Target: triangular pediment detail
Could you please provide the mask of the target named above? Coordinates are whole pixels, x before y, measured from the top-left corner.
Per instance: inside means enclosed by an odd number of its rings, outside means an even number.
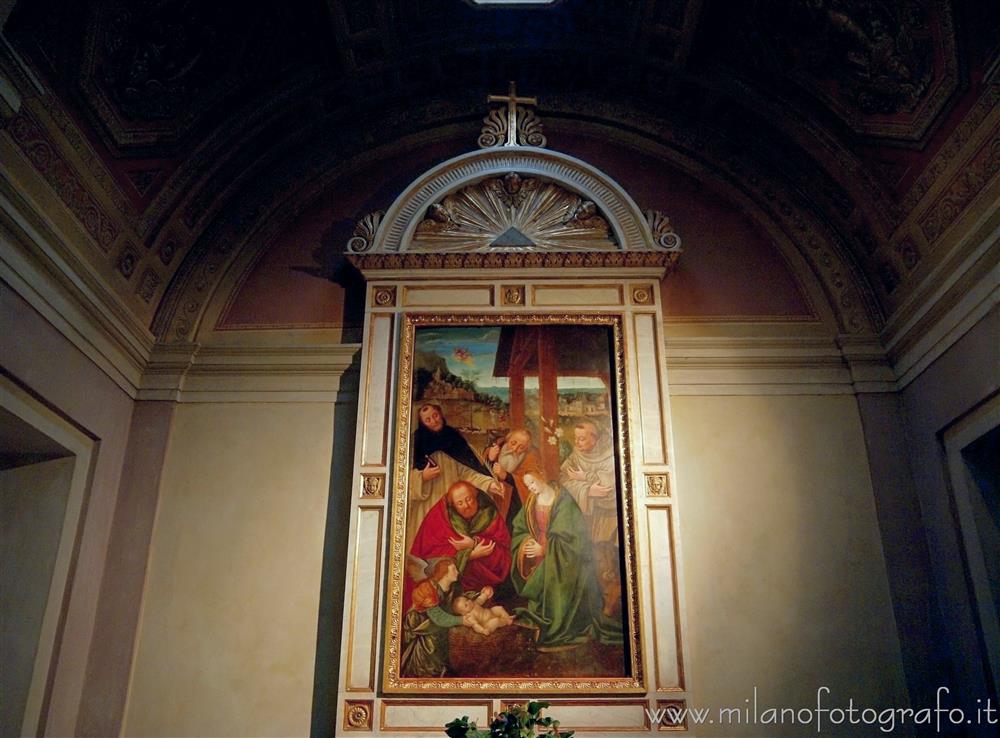
[[[489,247],[530,247],[535,245],[533,241],[516,228],[511,226],[493,241]]]

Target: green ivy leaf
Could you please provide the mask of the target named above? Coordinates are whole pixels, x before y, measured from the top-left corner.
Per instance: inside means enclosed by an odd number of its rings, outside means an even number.
[[[533,717],[539,715],[542,709],[548,708],[551,704],[546,702],[540,701],[530,701],[527,706],[527,710],[529,714]]]

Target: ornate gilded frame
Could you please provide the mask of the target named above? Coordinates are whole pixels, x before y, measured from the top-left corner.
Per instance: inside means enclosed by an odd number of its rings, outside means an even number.
[[[624,315],[612,313],[593,314],[581,313],[525,314],[402,314],[401,319],[394,462],[392,477],[391,526],[382,684],[384,694],[422,694],[427,695],[460,693],[519,694],[569,694],[644,693],[646,689],[643,656],[641,603],[638,591],[637,551],[631,449]],[[621,677],[540,679],[536,678],[405,678],[400,676],[403,582],[405,566],[405,528],[410,457],[413,366],[416,328],[426,326],[472,326],[476,325],[600,325],[612,328],[613,346],[611,361],[615,387],[612,410],[618,437],[623,569],[623,623],[627,648],[626,665],[631,674]]]

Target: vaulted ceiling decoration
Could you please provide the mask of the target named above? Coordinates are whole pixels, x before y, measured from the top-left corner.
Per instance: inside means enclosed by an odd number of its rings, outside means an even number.
[[[25,102],[16,116],[5,112],[4,131],[89,233],[88,257],[141,318],[174,312],[173,297],[221,268],[234,244],[257,243],[310,197],[317,197],[327,172],[378,146],[451,128],[478,129],[482,98],[514,77],[541,99],[553,149],[572,127],[607,126],[669,151],[700,172],[716,172],[742,184],[753,200],[787,226],[838,303],[889,315],[938,259],[939,241],[997,175],[987,154],[994,149],[1000,5],[969,0],[745,0],[565,0],[545,9],[479,8],[460,0],[311,0],[279,6],[181,0],[105,0],[83,3],[19,0],[2,30],[18,59],[0,54],[0,72],[24,64],[29,82],[16,85]],[[498,249],[530,249],[553,234],[548,226],[530,234],[516,228],[508,211],[472,216],[462,210],[442,224],[430,210],[461,188],[513,171],[546,182],[560,179],[506,160],[502,169],[483,172],[421,200],[407,222],[430,221],[420,233],[393,233],[397,251],[414,238],[475,239],[491,258]],[[612,222],[610,242],[627,248],[630,236],[615,230],[618,216],[597,193],[573,181],[569,189],[597,206],[596,216]],[[488,116],[483,144],[498,152],[511,135],[510,119],[501,108]],[[522,144],[544,145],[532,106],[518,103],[515,133]],[[351,213],[351,221],[391,199],[389,190]],[[851,269],[864,274],[864,285],[848,297]],[[358,240],[373,239],[377,224],[367,224]],[[559,208],[555,232],[567,239]],[[863,324],[852,312],[845,325]]]
[[[289,69],[321,58],[322,8],[281,9],[275,6],[253,6],[228,0],[206,3],[169,0],[162,2],[111,0],[102,3],[80,4],[75,22],[61,27],[52,19],[38,21],[43,33],[33,32],[24,41],[46,58],[55,82],[66,89],[95,123],[99,135],[114,153],[137,149],[161,155],[194,131],[204,120],[245,91],[273,80]]]
[[[744,42],[733,47],[730,57],[742,67],[750,54],[766,73],[783,75],[825,104],[857,133],[866,136],[919,140],[928,130],[958,87],[959,72],[949,0],[902,0],[898,2],[869,2],[865,0],[759,0],[735,6],[739,20],[735,24]]]

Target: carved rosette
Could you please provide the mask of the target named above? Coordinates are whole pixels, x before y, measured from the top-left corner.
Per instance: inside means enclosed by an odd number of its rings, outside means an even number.
[[[649,305],[653,304],[654,294],[652,285],[640,285],[632,288],[631,293],[631,300],[634,305]]]
[[[347,249],[348,253],[363,253],[367,251],[372,247],[378,227],[384,214],[383,211],[376,211],[363,217],[356,225],[353,233],[353,237],[348,240]]]
[[[644,213],[651,230],[654,244],[668,251],[677,252],[681,251],[681,242],[680,238],[674,231],[668,217],[659,211],[652,210],[648,210]]]
[[[396,286],[383,286],[374,288],[372,299],[373,305],[377,307],[393,307],[396,303]]]
[[[374,704],[373,700],[345,700],[344,707],[344,727],[345,731],[371,731],[373,728],[373,710]]]
[[[657,709],[663,717],[663,721],[659,723],[658,731],[687,731],[688,727],[687,722],[687,715],[686,700],[656,700]]]

